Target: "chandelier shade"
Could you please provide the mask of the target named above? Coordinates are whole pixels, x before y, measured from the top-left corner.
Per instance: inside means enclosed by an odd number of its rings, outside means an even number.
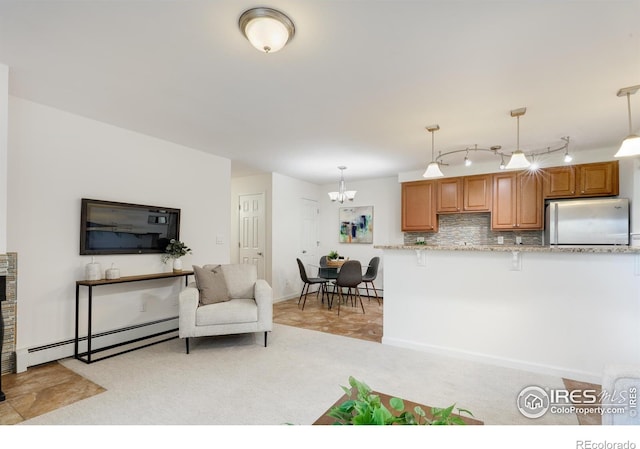
[[[346,190],[346,187],[344,179],[343,172],[347,167],[343,166],[339,166],[338,168],[341,172],[338,191],[328,192],[328,196],[332,202],[337,202],[342,204],[346,201],[353,201],[357,192],[358,191],[352,190]]]

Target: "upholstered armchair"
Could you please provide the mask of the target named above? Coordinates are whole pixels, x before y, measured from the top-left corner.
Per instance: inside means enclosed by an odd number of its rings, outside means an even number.
[[[189,338],[196,337],[264,332],[264,345],[267,346],[267,332],[272,331],[273,315],[273,296],[271,287],[264,279],[257,279],[257,267],[252,264],[229,264],[227,265],[206,265],[201,268],[194,266],[196,282],[188,285],[179,295],[179,337],[185,339],[187,355],[189,351]]]

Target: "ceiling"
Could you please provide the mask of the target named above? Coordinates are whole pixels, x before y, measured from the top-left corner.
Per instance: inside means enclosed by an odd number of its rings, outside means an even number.
[[[616,96],[618,89],[640,84],[640,0],[474,0],[462,1],[410,0],[270,0],[260,4],[244,0],[181,1],[122,0],[92,1],[0,1],[0,62],[9,66],[11,95],[232,159],[233,176],[272,171],[319,184],[337,181],[339,164],[347,166],[346,180],[382,177],[425,168],[431,157],[431,137],[424,126],[438,123],[441,129],[434,135],[436,152],[499,144],[507,154],[516,149],[516,122],[509,111],[526,106],[527,112],[520,120],[520,147],[526,152],[561,143],[561,136],[571,137],[571,152],[617,146],[628,133],[627,100]],[[266,5],[284,11],[295,23],[296,35],[285,49],[267,55],[252,48],[236,25],[243,10]],[[630,97],[635,132],[640,124],[640,94]]]

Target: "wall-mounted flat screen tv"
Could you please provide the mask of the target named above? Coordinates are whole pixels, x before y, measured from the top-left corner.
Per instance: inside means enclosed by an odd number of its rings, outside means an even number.
[[[106,201],[87,199],[81,199],[80,255],[130,254],[163,253],[171,238],[179,240],[180,218],[180,209]]]

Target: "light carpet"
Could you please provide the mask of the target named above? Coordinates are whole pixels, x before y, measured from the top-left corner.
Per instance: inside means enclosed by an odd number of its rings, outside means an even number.
[[[80,424],[149,425],[177,424],[188,425],[254,425],[311,424],[343,394],[340,385],[347,385],[350,374],[365,382],[375,390],[416,402],[441,407],[456,403],[458,407],[471,410],[476,418],[488,424],[578,424],[575,414],[547,415],[535,420],[522,417],[516,406],[517,395],[525,386],[534,385],[552,388],[564,388],[561,378],[483,364],[314,331],[275,324],[266,349],[262,344],[263,334],[192,339],[191,354],[186,355],[183,340],[172,340],[88,365],[73,359],[60,361],[63,365],[105,388],[105,392],[26,421],[26,425]]]

